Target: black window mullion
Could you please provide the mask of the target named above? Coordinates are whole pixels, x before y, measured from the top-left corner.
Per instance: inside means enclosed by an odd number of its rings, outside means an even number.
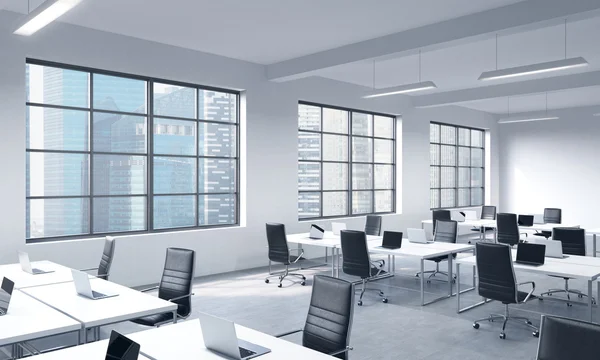
[[[89,207],[88,211],[89,221],[89,234],[94,234],[94,182],[93,178],[94,160],[94,105],[94,99],[93,86],[94,80],[93,73],[89,73],[89,103],[90,110],[89,117],[89,130],[90,132],[88,137],[90,154],[88,164],[89,167],[88,172],[88,182],[90,199],[89,200]]]
[[[324,145],[323,140],[324,142],[323,131],[323,122],[324,124],[323,117],[323,107],[320,107],[320,131],[321,129],[320,138],[320,161],[321,165],[320,188],[320,204],[319,217],[323,217],[324,202],[323,181],[323,159]]]
[[[154,169],[154,94],[154,81],[147,81],[147,97],[148,107],[147,111],[148,115],[147,122],[148,122],[147,129],[147,150],[148,162],[147,175],[148,179],[147,181],[148,187],[147,192],[148,194],[146,210],[146,224],[148,231],[154,230]]]
[[[199,163],[200,157],[199,159],[200,151],[199,147],[200,141],[200,124],[198,120],[200,117],[199,109],[200,89],[196,89],[196,105],[195,103],[196,111],[196,138],[195,142],[196,158],[196,174],[195,178],[196,186],[196,194],[194,202],[196,207],[195,216],[195,222],[196,226],[200,226],[200,199],[200,187],[199,174],[200,168]],[[237,134],[237,127],[236,129],[236,138],[239,138],[239,134]],[[236,157],[237,155],[238,147],[236,143]],[[235,190],[237,190],[237,181],[236,183]],[[238,172],[236,167],[236,174]]]
[[[347,112],[348,132],[348,145],[347,149],[348,153],[348,190],[347,213],[349,215],[353,215],[353,187],[352,183],[353,177],[353,163],[354,163],[352,150],[354,137],[352,129],[353,123],[353,112],[349,111]]]

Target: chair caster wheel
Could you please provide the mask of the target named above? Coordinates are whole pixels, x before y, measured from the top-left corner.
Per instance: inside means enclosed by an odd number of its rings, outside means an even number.
[[[383,303],[388,303],[388,299],[386,298],[384,298],[382,299]]]
[[[382,291],[381,290],[379,294],[381,295],[379,296],[384,296],[384,292]]]
[[[302,281],[301,284],[303,286],[307,285],[306,284],[305,281]]]
[[[540,301],[543,301],[544,300],[543,297],[539,296],[541,297],[538,297],[539,302]]]
[[[572,307],[572,304],[571,303],[567,303],[568,308],[569,307]]]
[[[582,296],[584,295],[578,294],[578,298],[580,298],[580,299],[584,297]]]
[[[504,340],[505,338],[506,340],[506,334],[505,333],[501,333],[499,336],[499,338]]]
[[[480,327],[481,326],[477,323],[473,323],[473,325],[472,325],[474,329],[479,329]]]
[[[265,279],[265,283],[269,284],[267,283],[269,283],[269,279]]]
[[[306,280],[306,277],[304,276],[301,277],[303,278],[301,279]]]
[[[278,284],[278,288],[282,288],[282,284],[280,284],[282,283]]]
[[[427,284],[430,284],[431,282],[431,280],[427,280]]]
[[[533,336],[537,338],[539,338],[539,331],[535,331],[534,333],[533,331]]]
[[[547,296],[552,296],[552,293],[548,293]]]
[[[414,276],[416,277],[419,277],[420,275],[418,273]]]
[[[528,325],[532,325],[532,322],[530,321],[526,321],[527,326]]]
[[[362,306],[363,304],[363,302],[359,300],[357,304],[358,306]]]

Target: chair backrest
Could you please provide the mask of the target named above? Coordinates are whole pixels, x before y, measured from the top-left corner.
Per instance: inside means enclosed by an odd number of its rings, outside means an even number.
[[[343,265],[342,263],[343,272],[349,275],[358,276],[362,278],[366,278],[370,276],[371,266],[365,233],[360,231],[342,230],[341,233],[341,245],[343,256]]]
[[[577,228],[557,227],[553,228],[552,235],[552,239],[561,241],[562,244],[563,254],[586,256],[585,229]]]
[[[495,220],[496,218],[496,206],[483,206],[482,209],[481,215],[481,219],[490,220]]]
[[[345,349],[349,344],[353,316],[354,296],[353,284],[344,280],[327,276],[317,275],[314,276],[311,300],[307,318],[303,333],[303,346],[324,353],[329,353],[340,350]],[[342,353],[334,357],[341,359],[348,359],[347,353]]]
[[[436,230],[434,234],[434,241],[437,242],[456,243],[457,237],[457,221],[443,221],[437,220]]]
[[[543,218],[544,216],[544,223],[559,224],[562,222],[562,213],[561,209],[557,208],[545,208]]]
[[[541,319],[540,334],[536,359],[541,360],[585,359],[594,359],[598,358],[598,344],[600,341],[600,325],[583,321],[567,318],[542,315]]]
[[[268,243],[268,256],[271,261],[276,262],[287,264],[289,263],[289,250],[286,236],[285,227],[283,224],[273,223],[266,223],[266,231]]]
[[[438,220],[441,221],[451,221],[451,211],[449,210],[433,210],[432,213],[432,217],[433,225],[432,232],[435,233],[436,227],[436,223]]]
[[[512,213],[497,213],[497,242],[500,243],[510,245],[512,246],[518,244],[520,237],[518,224],[517,219],[517,215]]]
[[[371,215],[367,215],[366,219],[365,228],[365,233],[368,235],[380,236],[381,234],[382,222],[382,218],[381,216]]]
[[[112,263],[114,257],[115,243],[115,237],[106,236],[103,251],[98,269],[98,278],[108,280]]]
[[[479,293],[482,297],[506,303],[517,303],[517,295],[516,278],[514,272],[510,247],[502,244],[495,244],[478,242],[476,245],[476,257],[478,280],[478,289]]]
[[[159,286],[158,296],[162,299],[167,300],[190,294],[192,290],[192,284],[195,268],[195,251],[187,249],[177,248],[167,248],[164,268],[161,280]],[[192,307],[191,297],[186,297],[179,300],[172,301],[178,305],[178,314],[182,317],[187,317],[191,313]]]

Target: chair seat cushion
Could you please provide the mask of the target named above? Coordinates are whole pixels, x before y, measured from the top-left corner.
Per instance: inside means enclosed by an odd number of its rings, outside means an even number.
[[[163,313],[161,314],[157,314],[144,317],[132,320],[132,322],[142,325],[149,326],[155,326],[155,325],[163,322],[170,321],[173,319],[173,313]]]

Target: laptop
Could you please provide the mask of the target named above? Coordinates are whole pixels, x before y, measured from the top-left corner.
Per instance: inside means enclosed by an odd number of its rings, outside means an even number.
[[[7,314],[12,294],[14,287],[14,282],[6,278],[3,278],[2,283],[0,289],[0,316]]]
[[[451,220],[459,222],[461,222],[465,221],[465,213],[461,211],[452,211],[451,214]]]
[[[397,249],[401,248],[402,242],[403,233],[401,232],[384,231],[382,245],[380,248],[389,249]]]
[[[323,239],[325,230],[318,226],[313,224],[310,229],[309,236],[310,239]]]
[[[134,342],[128,338],[113,330],[111,333],[109,342],[106,354],[105,360],[137,360],[139,356],[140,349],[140,345],[138,343]]]
[[[409,242],[414,243],[422,243],[424,244],[433,243],[433,240],[428,240],[426,235],[427,235],[424,229],[412,228],[408,228],[407,230],[408,234],[408,238]]]
[[[534,221],[533,219],[534,224],[544,224],[544,215],[542,214],[534,214]]]
[[[44,270],[42,269],[32,268],[29,258],[28,253],[20,251],[18,251],[18,254],[19,262],[21,266],[22,270],[30,274],[35,275],[42,274],[46,274],[54,272],[53,270]]]
[[[269,349],[237,338],[234,323],[226,320],[209,315],[201,312],[199,318],[205,346],[209,350],[231,359],[238,360],[252,359],[272,351]]]
[[[331,224],[332,228],[332,231],[334,235],[340,235],[341,230],[347,230],[346,223],[335,223],[335,222]]]
[[[538,266],[543,265],[545,260],[546,246],[541,244],[531,243],[518,243],[516,263],[527,265]]]
[[[71,269],[73,279],[76,291],[80,295],[86,297],[90,299],[95,300],[113,297],[117,296],[118,294],[111,293],[105,294],[98,292],[92,290],[91,284],[87,273],[82,272],[74,269]]]
[[[518,225],[528,227],[533,226],[534,222],[534,215],[518,215]]]
[[[466,210],[468,211],[464,211],[465,220],[478,220],[477,213],[476,211],[470,210]]]
[[[553,258],[567,258],[568,256],[563,255],[562,246],[562,242],[558,240],[534,239],[536,240],[534,240],[536,244],[541,244],[546,246],[546,252],[545,256]]]

